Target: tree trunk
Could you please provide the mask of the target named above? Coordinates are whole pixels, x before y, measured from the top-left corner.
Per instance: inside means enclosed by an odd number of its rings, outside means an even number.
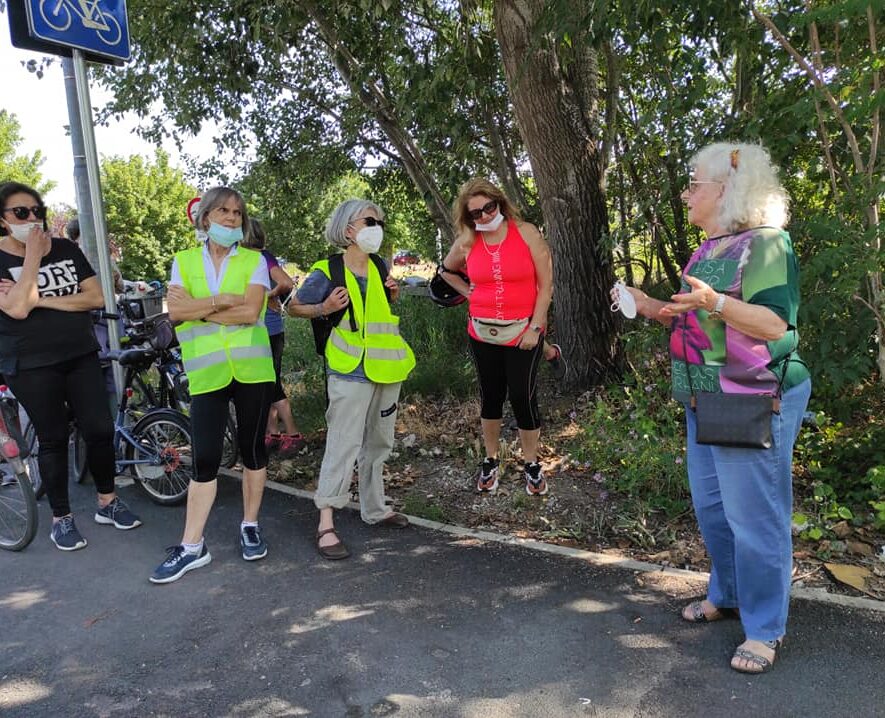
[[[601,241],[607,228],[607,213],[603,184],[597,54],[589,47],[572,52],[568,63],[563,63],[552,38],[543,43],[534,33],[545,4],[542,0],[496,0],[494,7],[495,26],[515,115],[533,170],[554,262],[554,317],[558,341],[567,353],[571,369],[568,381],[572,387],[586,388],[610,380],[620,372],[622,361],[618,339],[619,317],[611,312],[609,292],[614,280],[612,253]]]

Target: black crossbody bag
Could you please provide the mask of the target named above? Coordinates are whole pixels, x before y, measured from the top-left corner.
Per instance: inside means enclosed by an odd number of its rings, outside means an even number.
[[[683,315],[683,355],[691,396],[691,408],[696,414],[696,440],[698,444],[738,448],[769,449],[772,445],[771,420],[772,414],[779,414],[782,389],[790,360],[795,349],[788,354],[776,394],[741,394],[718,392],[695,392],[692,385],[686,350],[686,322]]]

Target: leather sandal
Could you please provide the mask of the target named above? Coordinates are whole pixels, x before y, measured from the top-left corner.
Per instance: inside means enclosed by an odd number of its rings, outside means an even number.
[[[400,529],[408,527],[410,523],[408,519],[404,514],[397,513],[393,513],[389,516],[388,516],[377,523],[377,526]]]
[[[739,618],[739,610],[734,608],[717,607],[714,613],[708,614],[704,612],[702,601],[693,601],[685,606],[680,613],[683,620],[692,623],[707,623],[730,618]]]
[[[350,552],[338,536],[338,542],[327,546],[321,546],[319,541],[324,535],[333,534],[337,535],[335,528],[330,528],[320,531],[316,533],[316,544],[319,554],[324,558],[330,560],[338,560],[346,558],[350,556]]]
[[[769,648],[773,650],[774,654],[770,660],[748,649],[738,647],[733,654],[730,665],[733,670],[747,674],[762,674],[770,671],[776,659],[778,650],[783,645],[783,638],[775,640],[761,642]],[[735,659],[739,659],[746,662],[746,667],[737,667],[734,663]]]

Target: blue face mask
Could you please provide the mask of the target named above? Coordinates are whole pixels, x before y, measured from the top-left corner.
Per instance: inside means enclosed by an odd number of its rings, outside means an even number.
[[[238,242],[242,241],[243,237],[242,227],[231,228],[211,222],[208,231],[209,238],[218,245],[225,247],[229,247]]]

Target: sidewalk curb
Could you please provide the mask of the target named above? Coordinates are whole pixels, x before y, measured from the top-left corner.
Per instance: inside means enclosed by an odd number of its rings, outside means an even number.
[[[585,561],[594,565],[619,568],[644,573],[653,573],[700,582],[708,582],[709,573],[678,569],[641,561],[616,557],[589,551],[555,545],[532,539],[525,539],[487,531],[466,528],[407,515],[413,525],[445,533],[460,538],[474,538],[479,540],[523,547],[531,550]],[[821,588],[792,587],[791,598],[858,609],[885,613],[885,602],[872,599],[832,594]],[[300,498],[312,500],[315,493],[268,480],[266,486],[273,490]],[[242,478],[240,473],[221,469],[219,473],[235,478]],[[359,511],[359,503],[350,502],[348,508]]]

